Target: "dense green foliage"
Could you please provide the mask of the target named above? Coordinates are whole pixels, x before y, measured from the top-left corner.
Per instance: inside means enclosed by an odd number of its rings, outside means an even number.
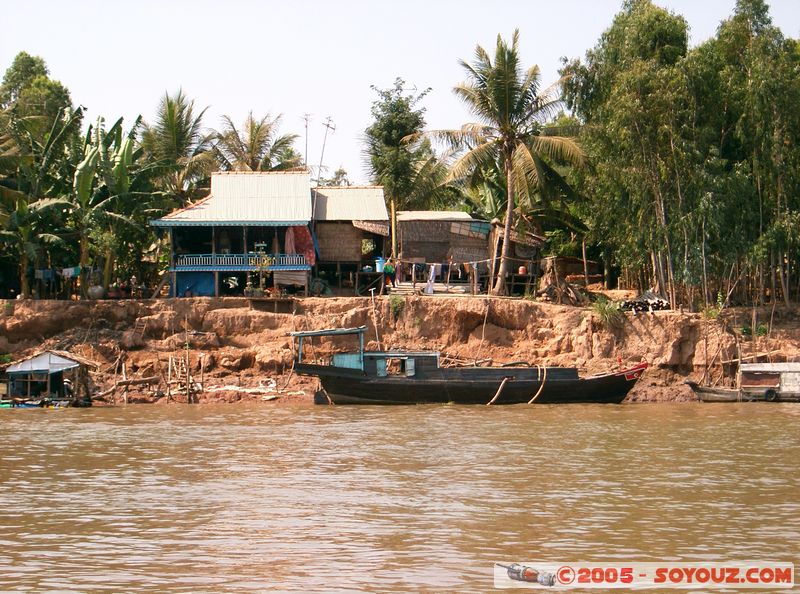
[[[422,132],[425,126],[424,109],[416,106],[426,96],[430,89],[418,93],[404,94],[405,81],[397,77],[392,88],[386,89],[371,88],[379,94],[379,99],[373,102],[371,111],[374,121],[365,131],[365,153],[374,184],[383,185],[387,200],[394,203],[398,210],[408,210],[446,207],[453,203],[454,191],[446,186],[447,168],[434,152],[429,141],[409,142]]]
[[[257,120],[250,111],[241,129],[237,128],[229,116],[223,116],[223,129],[215,134],[214,153],[222,170],[247,171],[263,171],[284,170],[302,166],[302,157],[293,149],[293,144],[298,137],[296,134],[277,135],[281,116],[272,118],[268,115]]]
[[[797,280],[798,214],[800,118],[796,107],[800,98],[800,57],[796,40],[788,40],[771,24],[764,0],[738,0],[733,17],[721,23],[716,36],[696,48],[688,49],[686,20],[644,0],[629,0],[585,59],[568,61],[563,66],[565,99],[584,125],[581,137],[593,167],[572,178],[587,199],[582,215],[607,260],[621,266],[629,283],[645,288],[649,286],[670,297],[672,303],[707,304],[718,291],[758,302],[768,294],[789,300]]]
[[[0,89],[0,240],[0,288],[5,295],[13,295],[12,287],[17,284],[19,293],[31,295],[34,270],[79,266],[81,293],[85,296],[92,283],[108,287],[116,277],[126,280],[132,277],[153,285],[162,266],[163,243],[148,222],[207,193],[209,174],[216,169],[271,170],[302,166],[301,160],[292,145],[297,136],[276,134],[280,117],[257,120],[250,113],[241,132],[227,116],[220,131],[207,130],[202,122],[206,109],[198,110],[182,90],[162,96],[153,124],[143,123],[139,117],[126,132],[121,118],[107,130],[102,116],[81,135],[82,109],[72,107],[68,89],[50,79],[43,59],[22,52],[7,71]]]
[[[467,79],[454,89],[476,120],[456,130],[425,131],[424,91],[408,91],[399,77],[389,89],[373,88],[372,123],[365,131],[364,151],[374,183],[383,185],[387,199],[396,209],[461,208],[505,223],[501,263],[493,291],[503,294],[512,231],[533,231],[549,238],[548,252],[597,258],[626,286],[657,291],[674,303],[709,310],[713,304],[798,300],[800,291],[800,44],[772,25],[765,0],[737,0],[734,11],[709,40],[690,48],[686,20],[647,0],[624,0],[619,14],[583,58],[564,60],[557,85],[542,89],[538,67],[521,64],[518,32],[508,42],[499,36],[491,54],[479,45],[471,62],[461,61]],[[84,109],[74,105],[68,89],[50,75],[44,59],[21,52],[4,73],[0,96],[0,294],[42,292],[33,270],[81,266],[81,288],[132,276],[154,285],[163,266],[164,242],[147,222],[206,195],[211,172],[218,170],[270,171],[305,166],[294,147],[297,135],[279,133],[281,116],[247,117],[240,128],[226,115],[218,131],[206,127],[205,112],[181,90],[163,95],[151,122],[84,123]],[[341,168],[319,183],[349,186],[348,174]]]

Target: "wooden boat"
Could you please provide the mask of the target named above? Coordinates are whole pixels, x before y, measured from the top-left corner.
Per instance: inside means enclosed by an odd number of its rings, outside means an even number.
[[[80,404],[76,404],[72,401],[63,399],[57,400],[42,398],[35,399],[13,398],[15,399],[0,401],[0,408],[20,408],[29,409],[34,408],[38,409],[45,408],[65,408],[75,406],[80,406]]]
[[[689,386],[700,401],[705,402],[737,402],[742,401],[741,391],[737,388],[722,388],[702,386],[695,382],[691,381],[684,382]]]
[[[753,364],[741,364],[739,369],[738,388],[714,388],[701,386],[691,381],[686,382],[701,401],[706,402],[729,402],[752,401],[781,402],[800,402],[800,363],[755,363]]]
[[[357,328],[296,332],[290,334],[298,340],[295,372],[319,377],[322,388],[315,398],[316,403],[335,404],[412,404],[431,403],[490,404],[621,403],[647,366],[646,362],[626,369],[587,377],[580,377],[577,368],[516,366],[494,367],[440,367],[440,353],[433,351],[366,351],[363,346],[366,327]],[[327,364],[309,363],[302,358],[304,341],[318,337],[336,337],[355,334],[359,340],[359,351],[335,353]]]

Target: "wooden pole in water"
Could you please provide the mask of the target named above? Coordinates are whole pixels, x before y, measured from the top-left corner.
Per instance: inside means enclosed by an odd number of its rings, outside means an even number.
[[[185,373],[186,391],[187,403],[192,403],[193,401],[191,392],[190,371],[190,358],[189,351],[188,328],[188,315],[185,315],[184,327],[185,333]]]
[[[167,388],[167,401],[170,402],[171,400],[171,393],[172,371],[173,357],[174,356],[170,355],[168,361],[168,365]]]
[[[123,400],[125,405],[129,404],[128,403],[128,388],[127,384],[126,384],[123,391]],[[126,365],[123,361],[122,366],[122,373],[123,381],[127,381]]]

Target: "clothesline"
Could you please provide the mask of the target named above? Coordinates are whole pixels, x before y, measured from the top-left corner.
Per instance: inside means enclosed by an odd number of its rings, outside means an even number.
[[[480,260],[468,261],[460,261],[458,262],[454,260],[446,262],[419,262],[403,259],[393,259],[393,261],[399,264],[404,264],[426,266],[431,264],[442,265],[446,264],[455,266],[460,265],[467,265],[472,266],[483,263],[488,263],[493,261],[502,260],[503,256],[497,256],[494,258],[489,258]],[[534,260],[533,258],[525,259],[507,256],[505,260],[527,263],[531,263],[539,260]]]
[[[80,275],[80,266],[75,266],[59,269],[35,269],[34,276],[36,280],[43,280],[50,281],[55,280],[56,275],[66,278],[76,277]]]

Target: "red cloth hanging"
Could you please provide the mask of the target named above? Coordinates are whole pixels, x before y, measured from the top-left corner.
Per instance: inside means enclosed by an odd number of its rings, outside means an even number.
[[[294,231],[294,245],[296,252],[305,256],[306,263],[313,266],[316,261],[315,251],[312,237],[309,229],[305,226],[297,226],[289,228]]]

